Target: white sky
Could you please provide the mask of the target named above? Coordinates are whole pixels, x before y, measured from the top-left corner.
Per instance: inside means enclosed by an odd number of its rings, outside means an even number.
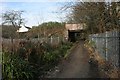
[[[12,10],[17,10],[15,11],[21,10],[25,11],[23,14],[23,16],[27,22],[26,21],[26,26],[30,26],[29,27],[33,26],[38,25],[38,23],[48,22],[51,21],[55,21],[60,22],[60,20],[61,22],[60,17],[64,18],[65,14],[66,13],[58,13],[62,5],[61,4],[61,3],[63,4],[65,3],[63,2],[57,3],[59,2],[57,2],[4,2],[0,3],[0,14],[4,13],[5,11]],[[1,23],[3,21],[1,20],[0,20]]]
[[[0,0],[0,15],[1,17],[1,13],[6,11],[9,10],[23,10],[26,12],[23,15],[23,17],[26,19],[27,23],[26,21],[26,26],[32,27],[30,26],[38,25],[38,23],[41,23],[51,21],[57,21],[59,22],[64,20],[66,15],[66,13],[57,13],[55,12],[59,12],[61,7],[67,2],[76,1],[83,1],[88,2],[92,1],[90,2],[95,1],[104,1],[102,0]],[[120,1],[118,0],[108,0],[111,1]],[[0,17],[0,19],[0,24],[2,21]]]

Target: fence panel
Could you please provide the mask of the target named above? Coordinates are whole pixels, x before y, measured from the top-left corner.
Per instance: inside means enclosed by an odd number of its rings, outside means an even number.
[[[120,50],[119,52],[120,48],[119,45],[120,47],[120,40],[119,42],[120,38],[120,35],[119,37],[120,32],[118,31],[109,31],[111,32],[107,32],[98,34],[93,34],[89,36],[89,40],[93,41],[95,44],[95,48],[94,46],[95,49],[102,57],[103,58],[107,61],[110,61],[114,66],[118,67],[119,66],[120,58],[119,60],[120,56]]]
[[[65,37],[54,37],[46,38],[48,37],[45,37],[41,38],[33,38],[29,40],[34,43],[39,43],[37,42],[42,43],[44,42],[51,45],[57,45],[62,42],[66,42],[67,41],[63,38]],[[14,48],[18,46],[19,46],[19,42],[23,41],[27,41],[27,39],[5,39],[3,38],[1,42],[2,42],[2,48],[6,49],[7,50],[12,50],[12,48]]]

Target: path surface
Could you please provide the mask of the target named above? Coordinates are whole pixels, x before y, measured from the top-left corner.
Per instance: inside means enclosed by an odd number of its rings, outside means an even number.
[[[0,80],[2,79],[2,64],[0,62]]]
[[[74,47],[69,56],[67,60],[61,63],[59,67],[60,67],[60,71],[56,73],[53,77],[58,78],[97,78],[99,77],[99,73],[96,67],[91,67],[89,63],[88,64],[89,58],[88,53],[86,48],[84,48],[84,41],[80,41],[80,43],[79,43]]]

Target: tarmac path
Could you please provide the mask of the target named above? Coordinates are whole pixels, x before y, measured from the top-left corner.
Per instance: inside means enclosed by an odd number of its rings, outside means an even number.
[[[80,41],[71,51],[70,56],[69,54],[68,59],[61,63],[59,67],[61,68],[59,68],[59,72],[58,72],[53,76],[51,77],[58,78],[99,78],[100,76],[99,77],[99,72],[97,68],[93,66],[90,65],[88,61],[89,61],[89,57],[87,49],[84,47],[84,41]]]

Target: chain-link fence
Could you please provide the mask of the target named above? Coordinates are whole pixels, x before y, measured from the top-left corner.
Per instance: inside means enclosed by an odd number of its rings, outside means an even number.
[[[89,36],[89,40],[93,41],[94,43],[94,47],[95,49],[102,57],[103,58],[107,61],[110,61],[114,66],[118,67],[120,64],[120,35],[119,37],[120,33],[120,32],[115,30],[113,31],[108,32],[97,34],[93,34]]]

